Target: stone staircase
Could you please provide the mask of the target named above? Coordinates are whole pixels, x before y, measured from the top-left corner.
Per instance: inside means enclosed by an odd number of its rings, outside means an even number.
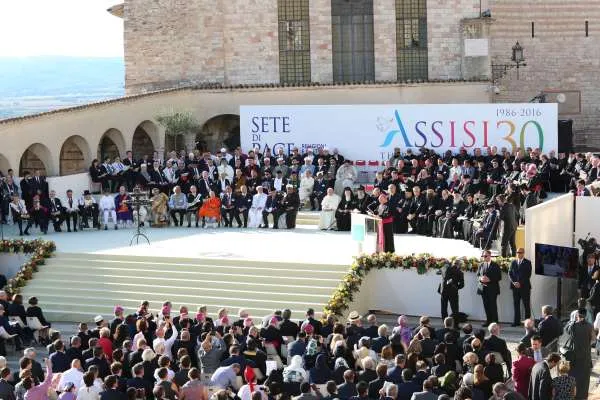
[[[292,254],[290,262],[270,262],[229,259],[158,257],[79,253],[57,253],[55,257],[50,258],[23,290],[24,297],[38,296],[47,320],[75,322],[92,320],[94,316],[100,314],[107,318],[111,316],[114,305],[119,304],[126,308],[126,313],[134,312],[143,299],[149,301],[152,310],[158,311],[164,301],[171,300],[174,310],[185,304],[194,313],[199,305],[207,305],[209,314],[213,315],[222,307],[229,309],[231,315],[236,315],[239,308],[247,309],[252,317],[261,318],[276,309],[291,308],[294,319],[301,319],[308,308],[314,308],[318,315],[347,270],[349,265],[310,264],[294,262]]]
[[[299,211],[297,217],[296,221],[297,227],[306,228],[317,228],[319,223],[319,212],[313,211]]]

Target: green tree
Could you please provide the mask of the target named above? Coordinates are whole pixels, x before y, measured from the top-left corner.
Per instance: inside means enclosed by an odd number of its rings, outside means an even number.
[[[165,129],[165,134],[175,138],[175,143],[177,143],[179,138],[183,138],[185,147],[187,152],[194,150],[195,146],[196,136],[202,127],[191,111],[172,111],[170,112],[161,114],[156,117],[156,121]],[[176,149],[167,149],[171,151]]]

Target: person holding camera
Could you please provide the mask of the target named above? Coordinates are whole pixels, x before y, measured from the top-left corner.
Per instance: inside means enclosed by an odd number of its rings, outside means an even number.
[[[448,303],[450,303],[450,307],[452,312],[452,316],[455,317],[459,314],[459,290],[464,287],[464,275],[460,267],[460,262],[452,263],[447,263],[442,270],[438,272],[442,276],[442,280],[438,287],[438,292],[441,296],[441,316],[444,320],[448,315]]]

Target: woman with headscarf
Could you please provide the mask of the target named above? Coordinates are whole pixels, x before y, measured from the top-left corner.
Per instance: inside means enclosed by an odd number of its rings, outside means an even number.
[[[398,325],[393,329],[393,334],[399,334],[401,338],[402,343],[407,349],[412,339],[412,331],[408,324],[408,318],[404,315],[400,315],[397,320]]]
[[[308,374],[302,365],[302,357],[296,354],[291,360],[290,364],[284,369],[283,373],[283,377],[284,383],[299,383],[308,382],[309,379]]]
[[[345,187],[342,198],[337,208],[336,213],[336,225],[338,231],[350,231],[351,227],[351,212],[358,206],[354,198],[352,191],[350,187]]]
[[[458,387],[457,379],[457,375],[455,371],[448,371],[440,380],[440,386],[443,391],[448,395],[452,397],[456,391]]]
[[[332,372],[327,364],[327,359],[325,354],[321,353],[316,358],[315,366],[309,370],[309,382],[312,384],[316,384],[318,385],[327,383],[332,377]]]
[[[333,374],[333,378],[338,385],[344,383],[343,375],[346,370],[350,369],[349,365],[345,358],[345,346],[341,345],[338,345],[334,352],[335,361],[334,362]]]
[[[240,400],[250,400],[253,398],[253,394],[257,392],[261,393],[261,400],[267,400],[268,398],[267,394],[264,391],[264,387],[257,385],[257,381],[255,373],[252,367],[246,365],[244,372],[244,379],[248,383],[240,388],[237,394]]]

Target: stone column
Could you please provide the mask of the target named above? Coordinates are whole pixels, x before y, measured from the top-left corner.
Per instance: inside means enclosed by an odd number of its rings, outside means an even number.
[[[333,81],[332,51],[331,0],[311,0],[309,13],[310,23],[310,30],[311,78],[312,82],[318,82],[325,83]]]
[[[375,72],[375,78],[377,81],[390,80],[396,81],[397,77],[397,59],[396,36],[396,23],[395,0],[379,0],[374,2],[374,38]]]

